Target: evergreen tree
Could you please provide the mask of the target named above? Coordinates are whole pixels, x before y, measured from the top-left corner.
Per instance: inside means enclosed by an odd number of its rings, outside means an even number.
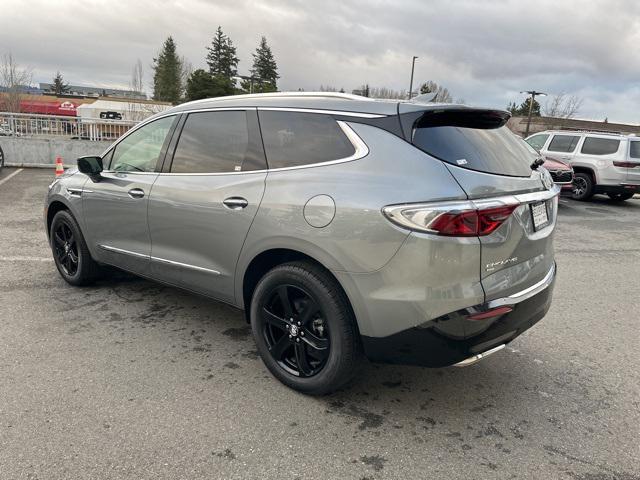
[[[277,80],[279,76],[277,72],[277,65],[275,59],[271,50],[267,43],[266,37],[263,36],[258,47],[253,55],[254,60],[252,69],[250,71],[253,78],[252,92],[256,93],[273,92],[277,91]],[[250,81],[244,81],[242,85],[245,90],[249,90]]]
[[[529,116],[529,106],[531,101],[531,97],[529,97],[519,106],[517,108],[515,102],[509,105],[508,110],[515,116]],[[532,109],[532,117],[538,116],[537,117],[541,116],[541,108],[539,102],[534,99]]]
[[[186,92],[187,100],[196,100],[206,98],[216,97],[228,95],[229,91],[233,91],[233,86],[230,79],[226,79],[220,76],[216,76],[202,69],[197,69],[187,78]]]
[[[208,53],[206,58],[206,62],[209,67],[209,72],[213,75],[236,82],[232,78],[237,75],[237,67],[239,60],[236,54],[236,48],[229,37],[224,34],[220,26],[217,29],[212,41],[211,46],[207,47]]]
[[[170,35],[165,41],[157,57],[153,59],[153,66],[154,74],[153,78],[154,92],[153,96],[154,100],[164,101],[176,103],[180,100],[182,90],[181,79],[183,67],[183,63],[178,56],[175,42]]]
[[[55,76],[53,80],[52,87],[53,92],[57,95],[61,95],[69,91],[69,84],[65,83],[62,76],[60,72],[58,71]]]

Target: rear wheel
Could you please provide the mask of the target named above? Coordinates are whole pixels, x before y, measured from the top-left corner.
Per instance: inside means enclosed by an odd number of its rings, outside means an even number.
[[[616,202],[620,201],[624,201],[630,199],[634,196],[634,193],[628,192],[624,193],[609,193],[607,194],[612,201],[616,201]]]
[[[333,278],[319,267],[309,262],[295,262],[278,266],[269,271],[259,282],[252,297],[250,315],[253,334],[262,359],[273,375],[286,385],[304,393],[318,395],[327,394],[346,384],[355,374],[362,358],[359,336],[348,300]]]
[[[588,200],[593,196],[594,192],[594,186],[592,178],[589,174],[580,172],[575,174],[573,182],[572,191],[572,198],[576,200]]]
[[[73,285],[80,286],[90,284],[99,276],[102,268],[92,259],[79,226],[71,213],[65,210],[57,212],[52,221],[50,232],[50,243],[56,267],[64,280]]]

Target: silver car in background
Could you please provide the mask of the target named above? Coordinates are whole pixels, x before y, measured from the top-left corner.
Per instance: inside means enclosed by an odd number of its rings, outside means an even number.
[[[294,93],[235,96],[186,103],[148,119],[114,143],[101,157],[80,157],[77,168],[51,184],[46,202],[45,223],[57,268],[66,282],[81,286],[99,278],[104,264],[217,299],[244,310],[262,359],[270,371],[286,385],[309,394],[323,394],[339,388],[353,378],[362,359],[436,367],[470,364],[496,351],[541,319],[549,309],[556,272],[553,243],[559,189],[528,148],[504,127],[510,115],[503,111],[415,102],[377,101],[351,95]]]

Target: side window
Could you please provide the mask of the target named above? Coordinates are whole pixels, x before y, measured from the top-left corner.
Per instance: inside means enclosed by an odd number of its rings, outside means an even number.
[[[630,144],[630,157],[636,159],[640,159],[640,141],[631,141]]]
[[[307,165],[335,160],[349,157],[355,153],[355,148],[337,123],[330,115],[320,114],[277,111],[260,111],[259,116],[265,151],[270,169]]]
[[[173,158],[171,169],[171,173],[216,173],[258,170],[265,168],[264,159],[261,148],[256,145],[251,132],[254,127],[251,123],[256,122],[255,128],[257,137],[257,121],[255,117],[255,112],[235,111],[212,111],[189,114],[182,130]]]
[[[154,172],[162,148],[168,133],[172,125],[176,118],[175,116],[168,116],[154,121],[134,131],[117,144],[114,151],[111,162],[110,169],[115,171]]]
[[[620,144],[620,140],[614,139],[590,137],[586,137],[581,149],[581,153],[592,155],[606,155],[616,153]]]
[[[579,140],[580,136],[564,135],[554,135],[551,141],[547,150],[557,152],[570,153],[574,151]]]
[[[532,147],[536,150],[539,151],[542,149],[549,136],[549,134],[538,134],[540,135],[535,135],[527,139],[526,142]]]

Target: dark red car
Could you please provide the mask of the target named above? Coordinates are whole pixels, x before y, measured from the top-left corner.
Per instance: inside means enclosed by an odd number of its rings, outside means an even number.
[[[545,156],[544,158],[545,162],[542,166],[549,171],[555,183],[561,187],[563,191],[571,191],[574,174],[572,167],[565,163],[553,157]]]

